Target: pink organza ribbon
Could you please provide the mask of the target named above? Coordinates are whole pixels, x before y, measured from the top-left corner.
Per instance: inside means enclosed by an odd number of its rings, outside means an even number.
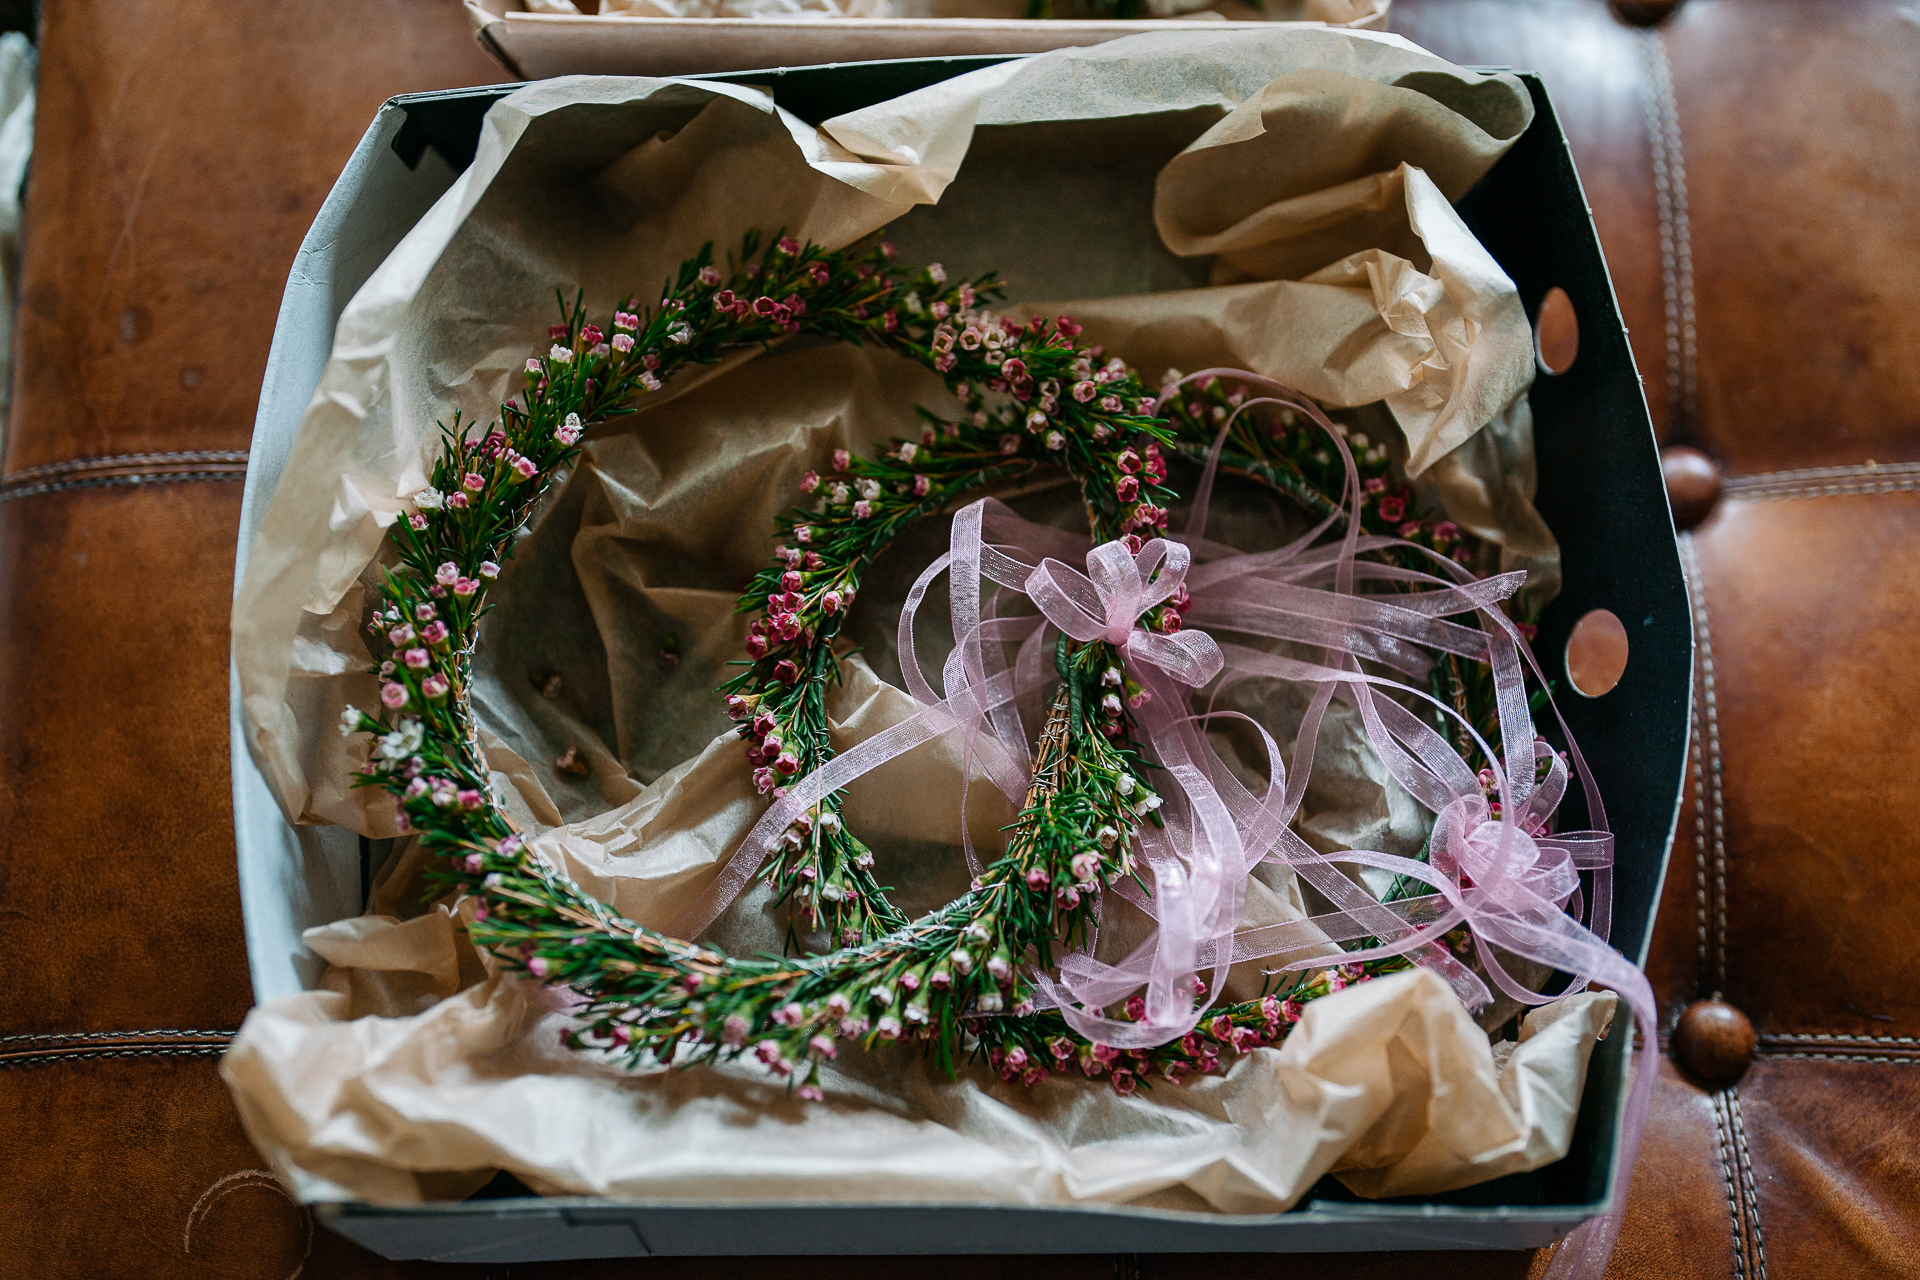
[[[1209,458],[1186,535],[1130,549],[1026,522],[993,498],[973,502],[955,516],[950,547],[913,585],[899,619],[899,663],[919,711],[792,783],[772,804],[700,899],[671,927],[676,936],[697,937],[744,887],[794,819],[875,767],[939,736],[960,735],[965,779],[979,769],[1017,807],[1031,782],[1030,723],[1047,700],[1054,635],[1112,644],[1147,695],[1134,714],[1165,826],[1139,825],[1139,853],[1154,886],[1150,898],[1125,880],[1114,889],[1153,918],[1151,934],[1123,959],[1099,961],[1088,946],[1061,959],[1058,975],[1031,974],[1036,992],[1086,1038],[1124,1050],[1163,1044],[1192,1030],[1221,991],[1233,963],[1279,957],[1278,972],[1402,955],[1442,976],[1471,1009],[1489,1002],[1488,988],[1440,939],[1464,924],[1494,985],[1523,1005],[1550,1001],[1509,974],[1493,948],[1575,975],[1568,992],[1592,982],[1618,992],[1633,1009],[1642,1039],[1608,1211],[1568,1238],[1549,1274],[1600,1277],[1616,1237],[1654,1080],[1655,1006],[1644,974],[1608,945],[1613,844],[1597,787],[1569,732],[1566,760],[1535,736],[1524,680],[1528,669],[1545,688],[1544,674],[1499,605],[1522,584],[1517,572],[1483,579],[1417,544],[1361,534],[1359,475],[1345,441],[1313,403],[1283,385],[1235,370],[1207,370],[1270,394],[1242,405],[1281,404],[1306,415],[1326,432],[1348,469],[1344,502],[1305,535],[1274,551],[1246,555],[1204,539],[1208,500],[1225,430]],[[1396,782],[1436,816],[1427,862],[1363,849],[1321,855],[1293,831],[1323,718],[1335,697],[1357,709],[1369,741]],[[1500,760],[1472,725],[1411,681],[1425,678],[1435,650],[1489,665],[1505,757],[1496,818],[1475,773],[1445,737],[1401,701],[1428,705],[1460,724],[1487,760]],[[1192,690],[1250,679],[1281,679],[1314,687],[1287,766],[1267,729],[1237,713],[1191,713]],[[1237,932],[1250,875],[1262,860],[1288,865],[1334,906],[1325,915]],[[928,587],[948,571],[954,643],[937,693],[921,673],[912,628]],[[1257,796],[1243,786],[1207,740],[1207,723],[1230,716],[1250,723],[1266,748],[1270,780]],[[1341,865],[1377,868],[1428,887],[1430,893],[1382,904],[1347,876]],[[1580,779],[1594,830],[1547,834],[1570,781],[1568,760]],[[1140,617],[1184,587],[1192,595],[1185,628],[1170,636],[1147,631]],[[1318,663],[1215,640],[1210,631],[1285,641],[1321,650]],[[1138,991],[1146,1003],[1141,1019],[1111,1020],[1101,1010]],[[1431,564],[1432,572],[1357,557],[1390,547]],[[1579,871],[1594,875],[1588,925],[1568,913],[1581,910]],[[1401,583],[1394,594],[1358,594],[1359,583]],[[963,825],[963,848],[976,875],[981,864]],[[1327,942],[1371,944],[1330,957]],[[1316,545],[1338,523],[1339,541]],[[1475,614],[1478,628],[1452,620]]]

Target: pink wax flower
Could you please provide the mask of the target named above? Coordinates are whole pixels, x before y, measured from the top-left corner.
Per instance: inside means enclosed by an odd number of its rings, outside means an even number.
[[[782,752],[774,762],[773,766],[780,775],[791,775],[797,772],[799,768],[799,761],[789,752]]]
[[[1139,483],[1137,477],[1132,475],[1123,475],[1116,484],[1116,496],[1121,503],[1132,503],[1137,499],[1139,491]]]
[[[1405,502],[1403,498],[1396,496],[1390,496],[1381,498],[1378,504],[1378,513],[1383,520],[1391,523],[1400,521],[1405,513]]]
[[[395,682],[389,682],[383,685],[381,692],[382,704],[391,709],[397,709],[405,706],[409,698],[408,692],[404,686]]]
[[[1112,1078],[1112,1085],[1116,1092],[1122,1096],[1129,1096],[1135,1092],[1137,1085],[1137,1081],[1134,1075],[1128,1072],[1116,1071]]]
[[[794,527],[793,534],[796,541],[804,545],[811,542],[812,530],[807,524]]]
[[[843,472],[847,470],[851,460],[849,451],[845,449],[836,449],[832,456],[833,469],[838,472]]]
[[[925,497],[930,489],[930,480],[925,474],[919,474],[913,479],[912,492],[915,496]]]
[[[1363,487],[1368,494],[1377,494],[1383,492],[1386,488],[1386,481],[1380,477],[1372,477],[1365,481]]]
[[[813,493],[819,488],[820,478],[816,472],[809,470],[803,474],[799,487],[802,493]]]
[[[1116,460],[1116,466],[1122,473],[1129,474],[1137,473],[1141,468],[1141,456],[1132,449],[1128,448],[1122,451]]]
[[[720,272],[712,265],[702,266],[698,274],[698,278],[701,284],[711,287],[719,284],[722,278]]]
[[[821,597],[820,604],[822,612],[830,616],[837,614],[842,606],[841,595],[836,591],[828,591]]]
[[[449,632],[445,622],[435,621],[423,628],[420,637],[430,645],[437,647],[446,644]]]
[[[478,570],[479,576],[483,579],[491,580],[497,578],[500,571],[500,566],[492,561],[483,561]]]
[[[464,810],[476,810],[482,807],[483,799],[481,792],[474,789],[464,789],[457,793],[457,801]]]
[[[830,278],[830,272],[824,263],[813,263],[809,269],[809,274],[816,285],[824,285],[828,283]]]
[[[407,623],[403,623],[394,627],[387,633],[389,641],[397,648],[411,643],[415,637],[415,632],[413,626]]]
[[[464,475],[461,482],[464,489],[471,493],[477,493],[485,487],[485,477],[477,473],[469,472]]]
[[[871,503],[863,499],[855,502],[852,509],[853,518],[863,520],[869,518],[872,513]]]
[[[446,697],[450,688],[449,683],[443,675],[436,673],[427,677],[422,683],[422,693],[428,698],[436,701]]]
[[[537,474],[538,468],[532,459],[523,455],[516,458],[511,465],[513,471],[523,480],[530,480]]]
[[[465,491],[456,491],[446,498],[446,506],[455,509],[467,509],[471,504],[469,496]]]
[[[427,649],[421,648],[413,648],[405,651],[403,657],[405,664],[411,669],[426,669],[430,664],[430,655]]]
[[[538,358],[529,358],[526,363],[525,367],[525,371],[528,375],[537,376],[541,371],[541,363]]]
[[[460,577],[459,567],[451,561],[442,563],[435,571],[435,582],[444,586],[452,586]]]
[[[463,862],[464,868],[470,873],[477,873],[481,871],[483,864],[482,854],[475,852],[467,855]]]
[[[778,253],[789,256],[798,255],[801,247],[798,242],[790,237],[782,236],[776,241],[775,249]]]
[[[596,325],[590,323],[583,328],[580,337],[580,342],[583,346],[591,347],[600,343],[605,336],[602,330]]]
[[[453,591],[456,597],[466,598],[475,594],[479,588],[480,584],[478,580],[462,577],[453,584]]]
[[[748,637],[746,644],[746,650],[751,658],[758,659],[765,656],[768,650],[768,643],[763,635],[753,634]]]
[[[1434,539],[1438,542],[1448,542],[1458,539],[1460,531],[1452,521],[1443,521],[1436,525],[1433,531]]]
[[[775,665],[774,676],[783,683],[790,684],[795,683],[799,677],[799,671],[797,666],[791,659],[782,659]]]
[[[417,531],[424,531],[428,526],[428,521],[422,514],[416,512],[408,514],[408,522],[410,527]]]
[[[808,1041],[809,1048],[814,1054],[829,1058],[837,1057],[837,1050],[834,1040],[827,1034],[817,1034]]]

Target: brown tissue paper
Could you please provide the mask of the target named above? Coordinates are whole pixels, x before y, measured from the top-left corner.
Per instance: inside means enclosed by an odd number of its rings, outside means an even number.
[[[1365,416],[1434,504],[1553,590],[1558,552],[1531,506],[1531,336],[1513,288],[1450,207],[1529,123],[1530,99],[1515,79],[1463,72],[1393,37],[1310,29],[1133,38],[992,68],[810,127],[751,90],[707,83],[577,77],[527,86],[491,112],[475,161],[351,300],[235,599],[234,644],[250,747],[290,817],[392,836],[391,800],[345,786],[367,747],[334,731],[341,706],[376,704],[361,627],[388,527],[425,483],[443,418],[492,416],[543,336],[556,283],[602,312],[700,248],[761,227],[842,246],[885,226],[907,259],[1004,274],[1012,297],[1071,312],[1152,378],[1168,363],[1252,367]],[[309,931],[307,943],[332,966],[320,988],[253,1011],[223,1066],[251,1136],[302,1198],[400,1202],[460,1196],[503,1167],[542,1192],[668,1198],[1140,1203],[1238,1213],[1283,1210],[1329,1170],[1366,1195],[1435,1192],[1545,1163],[1565,1154],[1592,1044],[1612,1016],[1611,994],[1578,994],[1530,1015],[1520,1044],[1494,1048],[1442,982],[1419,971],[1318,1001],[1284,1045],[1247,1054],[1223,1077],[1121,1098],[1100,1083],[1058,1078],[1028,1092],[972,1067],[948,1081],[910,1047],[847,1054],[824,1074],[828,1102],[807,1108],[749,1065],[631,1073],[560,1047],[552,994],[491,971],[457,926],[470,904],[422,900],[418,851],[400,840],[365,916]],[[591,437],[576,471],[544,502],[498,583],[476,663],[475,705],[498,781],[539,853],[634,921],[662,927],[700,892],[763,808],[714,690],[745,641],[734,592],[770,556],[775,515],[836,446],[864,451],[913,428],[910,406],[946,397],[937,377],[883,352],[801,340],[690,375]],[[934,907],[964,887],[958,749],[932,743],[856,782],[846,811],[910,911]],[[1430,819],[1388,779],[1351,714],[1325,726],[1300,828],[1318,847],[1417,851]],[[907,582],[945,542],[931,521],[876,564],[848,633],[867,643],[828,702],[839,748],[910,715],[887,637]],[[1278,543],[1294,517],[1276,498],[1224,492],[1210,534],[1252,549]],[[786,925],[757,887],[731,906],[707,937],[733,949],[779,949]],[[1285,868],[1262,867],[1245,923],[1298,919],[1313,908]],[[1280,686],[1234,690],[1236,701],[1287,743],[1303,699]],[[1036,518],[1072,520],[1071,488],[1044,481],[1003,496]],[[964,817],[981,846],[998,846],[997,791],[975,785]],[[591,765],[584,779],[552,767],[569,746]],[[1232,993],[1258,988],[1257,964],[1233,975]]]

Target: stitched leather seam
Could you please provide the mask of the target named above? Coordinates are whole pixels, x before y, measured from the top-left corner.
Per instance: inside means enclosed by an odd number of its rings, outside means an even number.
[[[0,1051],[0,1069],[33,1066],[80,1059],[108,1058],[183,1057],[217,1057],[226,1053],[227,1045],[222,1043],[160,1045],[89,1045],[39,1050]]]
[[[1920,1066],[1920,1054],[1907,1056],[1893,1054],[1887,1055],[1853,1054],[1823,1051],[1799,1051],[1781,1052],[1762,1050],[1757,1055],[1767,1060],[1804,1060],[1859,1063],[1885,1065],[1899,1065]]]
[[[1707,833],[1708,795],[1705,779],[1705,730],[1702,697],[1695,696],[1691,710],[1693,724],[1689,755],[1694,784],[1692,807],[1694,815],[1695,849],[1697,961],[1695,990],[1706,981],[1708,967],[1708,886],[1706,862],[1708,844]],[[1691,610],[1696,620],[1696,629],[1701,611],[1697,588],[1697,569],[1694,563],[1690,533],[1681,536],[1684,577]]]
[[[1920,486],[1920,463],[1869,463],[1791,470],[1727,478],[1723,491],[1727,496],[1758,500],[1782,498],[1805,498],[1912,491]]]
[[[1725,1093],[1717,1092],[1709,1096],[1715,1124],[1717,1155],[1722,1169],[1728,1213],[1735,1275],[1740,1280],[1746,1280],[1747,1264],[1742,1215],[1740,1211],[1738,1190],[1725,1111]]]
[[[1877,1036],[1843,1033],[1769,1033],[1758,1038],[1763,1045],[1776,1043],[1865,1044],[1909,1046],[1920,1050],[1920,1037],[1900,1036]]]
[[[113,470],[175,470],[200,466],[246,465],[248,454],[244,451],[179,451],[175,452],[138,453],[69,460],[26,468],[0,478],[0,484],[11,487],[73,474]]]
[[[1849,484],[1835,483],[1795,486],[1756,486],[1736,491],[1729,487],[1726,492],[1727,497],[1754,501],[1827,498],[1845,496],[1865,496],[1915,491],[1920,488],[1920,477],[1908,477],[1877,482]]]
[[[1695,305],[1686,178],[1677,104],[1669,59],[1660,35],[1650,30],[1643,35],[1641,49],[1647,92],[1643,101],[1653,173],[1659,231],[1665,311],[1669,427],[1674,435],[1689,433],[1695,416],[1697,384]]]
[[[141,1030],[8,1035],[0,1038],[0,1068],[39,1065],[66,1060],[105,1057],[184,1057],[217,1056],[224,1053],[235,1032],[161,1029]]]
[[[1727,911],[1725,819],[1721,746],[1718,728],[1716,672],[1714,663],[1708,602],[1693,533],[1686,533],[1680,539],[1686,580],[1694,608],[1694,623],[1701,669],[1700,696],[1704,712],[1707,765],[1700,802],[1703,815],[1710,815],[1713,868],[1712,886],[1713,910],[1713,969],[1710,992],[1717,1000],[1726,987],[1726,949]],[[1696,857],[1701,880],[1698,912],[1704,916],[1708,885],[1703,854]]]
[[[1745,1204],[1744,1219],[1751,1230],[1751,1242],[1754,1272],[1758,1280],[1765,1280],[1767,1272],[1764,1238],[1756,1183],[1737,1090],[1729,1089],[1727,1094],[1730,1123],[1738,1152],[1741,1187]]]
[[[88,1031],[16,1034],[0,1036],[0,1045],[34,1042],[39,1043],[54,1043],[68,1041],[111,1041],[148,1038],[205,1039],[229,1040],[237,1032],[225,1030],[144,1029],[139,1030]]]
[[[245,477],[244,467],[230,470],[204,470],[157,473],[137,473],[86,478],[31,484],[20,487],[0,487],[0,502],[72,490],[200,481],[243,481]]]

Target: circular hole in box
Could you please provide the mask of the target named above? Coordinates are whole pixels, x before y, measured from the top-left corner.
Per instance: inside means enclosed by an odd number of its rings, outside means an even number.
[[[1611,610],[1597,609],[1588,613],[1577,622],[1569,638],[1566,651],[1566,666],[1569,682],[1578,693],[1590,698],[1597,698],[1611,691],[1620,681],[1629,660],[1629,639],[1625,626]]]
[[[1555,286],[1550,288],[1542,301],[1535,324],[1535,337],[1538,364],[1543,373],[1556,376],[1567,371],[1577,358],[1579,344],[1579,326],[1571,299],[1563,288]]]

